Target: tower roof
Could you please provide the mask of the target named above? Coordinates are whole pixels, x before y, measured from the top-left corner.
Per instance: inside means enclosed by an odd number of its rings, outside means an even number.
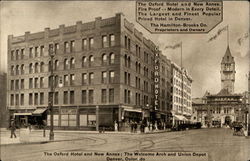
[[[231,54],[231,52],[229,46],[228,46],[226,50],[225,54],[222,59],[222,63],[234,63],[234,58]]]

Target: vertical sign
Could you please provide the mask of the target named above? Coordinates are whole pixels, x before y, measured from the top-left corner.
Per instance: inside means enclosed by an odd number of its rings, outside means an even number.
[[[154,108],[155,110],[159,110],[159,89],[160,91],[159,87],[160,79],[159,73],[160,75],[160,67],[159,58],[160,60],[159,56],[160,57],[158,48],[156,46],[155,51],[155,56],[154,71],[154,88],[155,86],[154,93]]]

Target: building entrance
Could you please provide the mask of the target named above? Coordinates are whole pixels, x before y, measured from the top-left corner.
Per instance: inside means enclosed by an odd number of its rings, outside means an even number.
[[[230,116],[226,116],[225,119],[225,125],[230,125],[232,120],[231,120]]]

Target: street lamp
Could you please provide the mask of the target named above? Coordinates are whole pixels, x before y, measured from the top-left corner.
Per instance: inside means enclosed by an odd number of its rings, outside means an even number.
[[[50,78],[49,76],[50,80],[49,79],[50,83],[50,87],[49,98],[49,102],[50,118],[50,127],[49,140],[54,140],[54,135],[53,128],[54,130],[53,117],[53,101],[54,89],[54,85],[53,81],[54,77],[53,68],[53,61],[54,55],[53,46],[51,45],[49,45],[49,49],[50,63]]]

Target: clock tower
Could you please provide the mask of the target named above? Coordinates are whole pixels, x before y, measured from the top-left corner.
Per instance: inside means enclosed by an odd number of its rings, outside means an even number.
[[[227,89],[229,93],[234,93],[234,89],[235,75],[236,71],[235,70],[235,63],[234,58],[231,54],[229,46],[228,46],[225,54],[222,59],[221,66],[221,72],[220,70],[221,76],[221,89]]]

